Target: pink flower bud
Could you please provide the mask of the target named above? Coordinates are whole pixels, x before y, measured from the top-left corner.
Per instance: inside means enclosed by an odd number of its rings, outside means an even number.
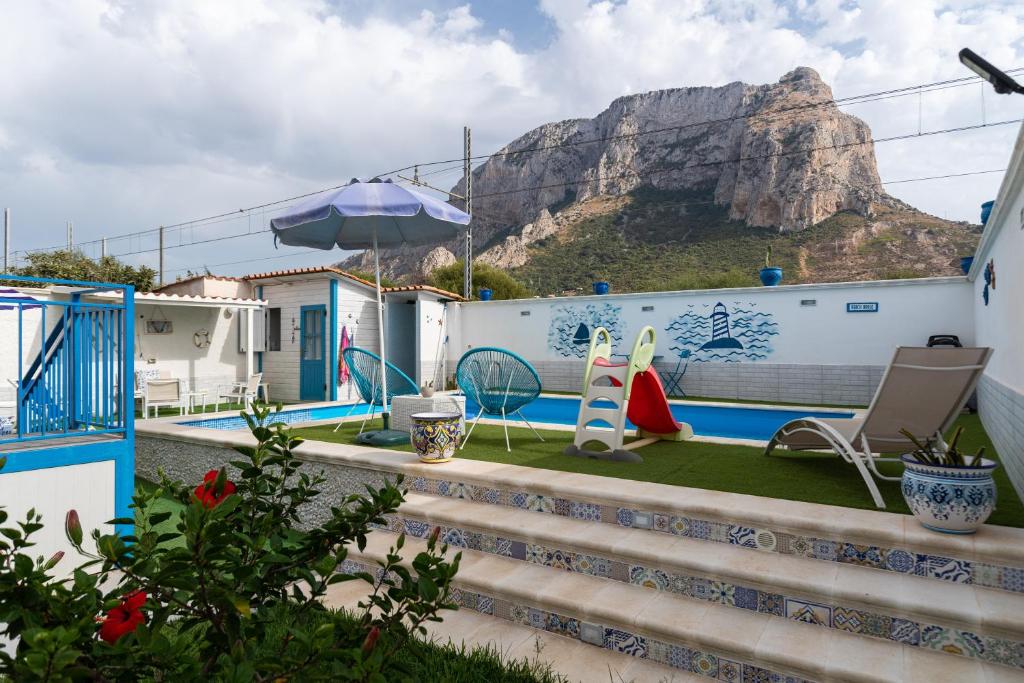
[[[367,635],[362,646],[362,650],[363,654],[369,654],[375,647],[380,635],[380,630],[378,626],[373,626]]]
[[[83,541],[83,532],[77,511],[71,508],[66,515],[65,527],[67,538],[75,547],[79,547]]]

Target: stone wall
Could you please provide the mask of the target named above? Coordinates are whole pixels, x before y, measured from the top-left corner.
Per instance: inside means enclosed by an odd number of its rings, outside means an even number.
[[[219,469],[230,461],[245,457],[231,449],[215,445],[148,436],[136,435],[136,476],[153,481],[159,481],[159,470],[163,470],[170,479],[185,482],[200,482],[204,474],[212,469]],[[315,504],[302,512],[302,526],[308,528],[323,523],[328,518],[330,507],[339,505],[346,496],[355,493],[365,494],[365,485],[381,486],[386,479],[394,481],[396,475],[379,471],[335,464],[310,459],[308,467],[304,469],[311,474],[322,470],[327,480],[318,488],[322,493]],[[302,459],[301,451],[298,456]]]
[[[1024,396],[986,374],[984,374],[978,386],[979,411],[983,425],[1000,456],[1001,461],[1018,494],[1024,499]]]

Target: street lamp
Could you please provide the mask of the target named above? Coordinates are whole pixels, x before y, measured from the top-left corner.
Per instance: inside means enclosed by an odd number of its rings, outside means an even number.
[[[959,59],[961,63],[987,81],[991,83],[998,94],[1010,94],[1015,93],[1024,94],[1024,88],[1005,73],[992,65],[984,59],[968,48],[963,48],[959,53]]]

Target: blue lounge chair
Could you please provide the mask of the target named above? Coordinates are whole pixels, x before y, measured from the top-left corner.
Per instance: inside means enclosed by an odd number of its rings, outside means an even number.
[[[507,451],[511,452],[507,426],[507,416],[517,413],[539,439],[543,439],[521,413],[521,409],[539,396],[541,389],[540,379],[534,368],[525,360],[516,354],[503,349],[491,347],[481,347],[469,351],[460,358],[456,371],[456,381],[461,391],[480,406],[480,410],[461,445],[463,449],[473,430],[483,415],[501,416],[504,427]]]
[[[378,406],[383,406],[381,379],[381,358],[376,354],[358,347],[349,347],[343,350],[343,357],[351,373],[352,379],[362,402],[370,404],[370,411],[364,419],[360,429],[361,434],[368,419],[372,419]],[[396,396],[419,394],[419,390],[415,382],[399,369],[391,363],[387,362],[387,371],[388,403]],[[346,416],[350,416],[360,402],[358,400]],[[341,427],[342,421],[334,429],[335,432]]]

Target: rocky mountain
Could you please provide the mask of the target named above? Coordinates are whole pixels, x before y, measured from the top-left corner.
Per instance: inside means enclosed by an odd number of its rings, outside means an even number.
[[[670,272],[684,261],[697,270],[720,271],[738,268],[754,273],[759,262],[736,262],[736,250],[724,249],[714,262],[698,264],[693,257],[709,240],[719,244],[725,239],[777,243],[782,261],[792,260],[797,281],[880,277],[897,266],[907,274],[952,274],[958,252],[978,238],[970,225],[950,223],[925,215],[886,194],[879,180],[869,126],[835,106],[831,90],[814,70],[800,66],[773,84],[678,88],[620,97],[596,117],[544,124],[510,143],[473,171],[475,256],[479,261],[522,272],[542,294],[569,284],[534,272],[554,251],[567,255],[587,249],[576,241],[592,239],[595,230],[625,250],[639,250],[658,245],[654,257],[676,254],[665,266]],[[382,261],[390,276],[416,280],[461,256],[461,244],[387,252]],[[600,273],[614,270],[627,288],[649,288],[642,277],[620,272],[623,254],[610,249],[575,277],[609,277]],[[836,246],[826,272],[816,272],[800,254],[815,234],[828,232]],[[866,266],[837,246],[881,239],[890,253],[876,269],[865,258]],[[913,245],[914,266],[900,266],[902,245]],[[342,265],[365,268],[367,258],[359,255]],[[450,191],[462,195],[462,181]],[[819,228],[837,215],[846,217]]]

